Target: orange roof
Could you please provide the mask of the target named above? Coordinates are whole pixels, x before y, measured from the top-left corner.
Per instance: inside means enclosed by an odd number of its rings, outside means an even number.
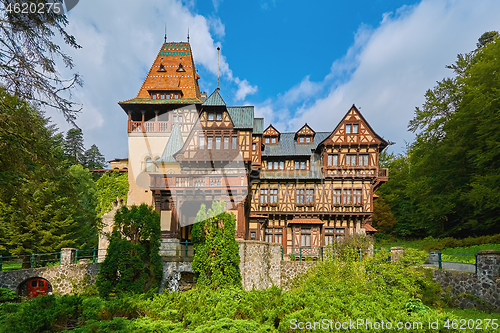
[[[289,223],[309,224],[324,224],[322,223],[324,222],[319,219],[304,219],[296,218],[294,219],[292,219]]]
[[[161,49],[158,54],[135,99],[132,99],[124,102],[134,101],[140,103],[145,103],[144,99],[151,100],[150,91],[182,91],[182,99],[188,99],[192,101],[198,102],[201,95],[198,83],[199,76],[195,69],[191,48],[189,43],[185,42],[168,42],[163,44]],[[171,103],[175,101],[167,101]]]
[[[364,227],[366,231],[374,232],[378,231],[370,225],[369,224],[365,224]]]

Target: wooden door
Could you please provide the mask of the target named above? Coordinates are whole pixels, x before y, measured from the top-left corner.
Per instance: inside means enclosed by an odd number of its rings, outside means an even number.
[[[28,281],[27,282],[27,293],[28,297],[33,298],[42,295],[47,295],[48,287],[48,281],[44,279],[40,278],[33,278]]]

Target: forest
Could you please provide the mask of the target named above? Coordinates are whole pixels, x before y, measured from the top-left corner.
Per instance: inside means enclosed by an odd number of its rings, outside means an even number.
[[[425,93],[425,102],[421,107],[417,107],[413,118],[408,125],[408,129],[416,134],[415,141],[408,144],[404,153],[398,155],[383,153],[380,159],[381,166],[389,168],[390,180],[379,188],[374,215],[374,224],[381,232],[378,237],[383,238],[388,235],[399,238],[452,237],[480,236],[500,233],[500,101],[500,42],[496,31],[484,33],[479,39],[475,50],[465,54],[459,54],[455,63],[447,66],[451,74]]]

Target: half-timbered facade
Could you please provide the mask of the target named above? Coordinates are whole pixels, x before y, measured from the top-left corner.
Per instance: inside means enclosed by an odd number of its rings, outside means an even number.
[[[343,116],[339,114],[339,123],[333,131],[318,132],[307,124],[293,132],[282,133],[271,124],[264,130],[264,119],[254,117],[253,106],[231,107],[226,105],[217,88],[208,98],[201,93],[189,43],[169,43],[163,45],[136,98],[119,103],[128,116],[129,150],[129,185],[128,204],[152,203],[161,216],[162,235],[165,241],[189,240],[191,227],[196,221],[196,215],[202,203],[209,207],[213,201],[225,201],[227,211],[233,212],[237,219],[235,237],[279,243],[289,251],[299,247],[313,251],[349,234],[374,231],[370,225],[373,208],[374,191],[388,177],[386,169],[378,169],[378,154],[387,146],[387,142],[377,135],[354,105]]]

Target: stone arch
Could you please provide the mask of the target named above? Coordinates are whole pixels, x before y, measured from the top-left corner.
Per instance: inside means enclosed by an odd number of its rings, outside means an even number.
[[[43,277],[39,276],[35,276],[24,279],[17,287],[16,291],[19,296],[35,297],[39,295],[51,295],[53,291],[53,287],[49,280]]]

